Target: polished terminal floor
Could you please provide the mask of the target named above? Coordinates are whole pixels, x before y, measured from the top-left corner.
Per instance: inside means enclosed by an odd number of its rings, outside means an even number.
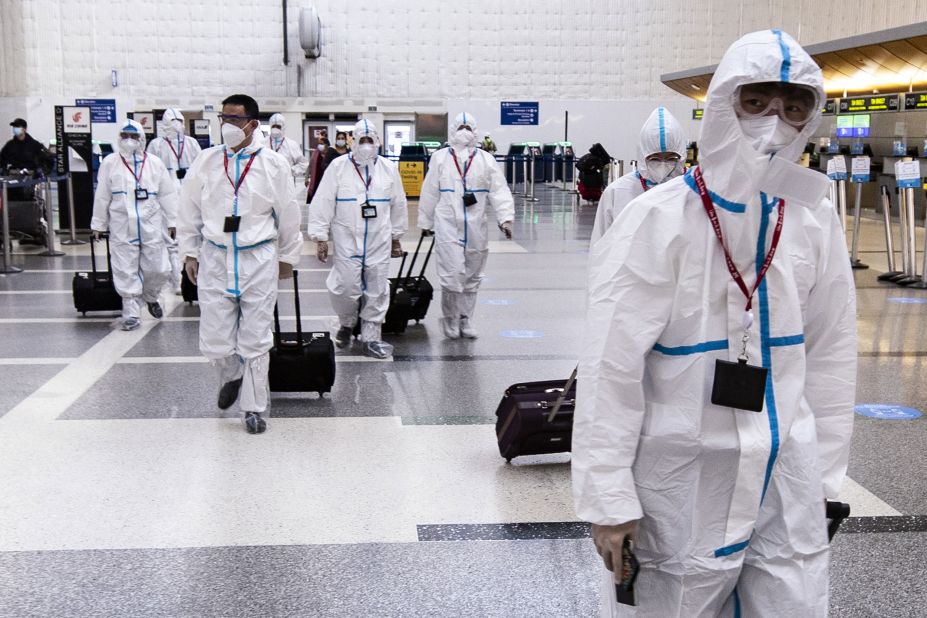
[[[167,297],[164,321],[144,317],[142,329],[128,333],[114,330],[113,315],[76,315],[71,300],[71,273],[90,264],[86,245],[58,258],[36,257],[33,250],[17,249],[16,259],[27,271],[0,279],[0,617],[88,616],[354,616],[553,617],[598,615],[598,566],[587,527],[575,520],[569,488],[569,455],[516,459],[510,466],[497,454],[493,414],[504,389],[514,382],[567,377],[580,350],[587,246],[596,208],[556,188],[538,187],[536,204],[518,196],[515,241],[494,240],[476,321],[482,335],[477,341],[447,341],[439,335],[437,301],[422,324],[391,340],[396,354],[388,361],[369,361],[357,349],[338,352],[338,379],[331,399],[275,396],[267,434],[246,435],[235,408],[222,413],[215,406],[216,378],[197,350],[198,309]],[[927,420],[879,420],[857,415],[849,477],[843,494],[855,513],[833,542],[831,597],[832,617],[923,616],[927,593],[923,570],[927,555],[927,469],[924,463]],[[927,292],[879,284],[874,269],[859,272],[859,403],[890,403],[925,409],[924,364],[927,353]],[[327,268],[316,261],[307,242],[302,263],[302,311],[306,328],[331,329],[334,321],[324,286]],[[863,221],[862,261],[885,268],[881,227],[875,219]],[[293,326],[292,293],[280,295],[286,326]],[[414,248],[415,234],[410,231],[404,244]]]

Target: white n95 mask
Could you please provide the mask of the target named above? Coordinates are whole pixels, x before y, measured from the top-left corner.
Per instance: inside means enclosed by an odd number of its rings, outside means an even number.
[[[454,133],[450,141],[451,141],[452,145],[462,147],[472,145],[475,141],[475,135],[471,130],[465,129],[460,129]]]
[[[356,161],[361,164],[367,164],[376,158],[377,154],[377,150],[375,144],[359,144],[353,153]]]
[[[778,115],[749,118],[740,118],[739,120],[742,131],[755,150],[763,154],[773,154],[791,144],[799,135],[799,130],[780,119]]]
[[[246,138],[245,132],[240,128],[229,123],[223,123],[221,129],[221,131],[224,143],[229,147],[234,148],[241,144]]]
[[[271,128],[270,132],[271,136],[275,139],[279,139],[283,137],[283,133],[282,129],[278,128]]]
[[[136,152],[140,149],[140,140],[132,138],[119,138],[118,145],[119,151],[124,155],[130,155]]]
[[[12,127],[12,134],[17,137],[23,134],[23,127]]]
[[[678,175],[681,167],[680,162],[670,161],[647,161],[646,164],[647,175],[651,181],[659,184]]]

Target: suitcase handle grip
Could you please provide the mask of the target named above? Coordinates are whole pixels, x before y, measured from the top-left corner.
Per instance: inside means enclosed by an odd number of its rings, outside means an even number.
[[[556,407],[558,403],[561,407],[564,405],[571,406],[575,406],[575,399],[566,399],[559,401],[552,404],[547,401],[541,401],[536,403],[537,407],[544,409],[552,409]],[[550,417],[548,420],[552,420]]]
[[[548,415],[547,420],[549,423],[553,422],[559,412],[567,394],[574,384],[578,373],[578,364],[573,370],[564,387],[561,391],[555,404]],[[570,401],[575,407],[575,399]]]

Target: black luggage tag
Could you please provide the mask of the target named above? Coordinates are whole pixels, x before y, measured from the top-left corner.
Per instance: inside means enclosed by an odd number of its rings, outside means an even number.
[[[181,168],[177,170],[176,174],[178,179],[184,179],[187,172],[187,168]]]
[[[465,192],[463,196],[463,202],[465,207],[469,207],[477,203],[477,199],[474,193],[469,192]]]
[[[716,360],[715,372],[711,399],[711,403],[715,405],[756,412],[763,410],[768,372],[768,368],[749,365],[744,357],[737,362]]]
[[[622,555],[620,581],[615,585],[617,603],[632,606],[636,606],[634,590],[634,584],[639,571],[639,563],[634,554],[629,538],[626,535],[622,548]]]
[[[148,200],[148,193],[147,189],[137,188],[135,191],[135,199],[139,201]]]
[[[226,233],[235,233],[239,231],[240,224],[241,220],[241,216],[234,215],[225,217],[224,223],[224,227],[223,231]]]
[[[365,202],[365,203],[361,205],[362,215],[362,219],[371,219],[377,217],[377,211],[376,206],[370,204]]]

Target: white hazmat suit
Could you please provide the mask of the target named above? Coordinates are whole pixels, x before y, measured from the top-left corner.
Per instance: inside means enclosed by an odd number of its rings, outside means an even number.
[[[607,186],[602,195],[597,207],[595,222],[590,242],[590,246],[602,237],[623,208],[632,200],[651,188],[683,173],[686,154],[686,138],[681,126],[672,114],[663,107],[658,107],[650,115],[641,128],[638,147],[639,165],[638,170],[624,175]],[[650,163],[645,158],[656,153],[676,153],[682,159],[676,164],[660,162]]]
[[[695,184],[693,170],[644,194],[628,205],[592,252],[586,332],[580,366],[573,441],[572,477],[576,509],[581,519],[609,527],[640,519],[635,541],[641,568],[636,585],[637,611],[615,604],[613,574],[603,577],[604,615],[649,617],[778,616],[826,617],[828,602],[828,544],[825,525],[825,498],[836,499],[845,475],[852,428],[856,372],[855,290],[842,228],[827,194],[827,177],[794,164],[820,120],[820,105],[791,143],[772,156],[754,149],[732,107],[736,89],[746,83],[787,81],[812,87],[823,101],[822,71],[792,38],[778,30],[747,34],[728,49],[711,80],[700,139],[702,173],[734,263],[751,289],[770,246],[780,208],[785,208],[780,246],[755,297],[748,350],[750,362],[769,369],[761,414],[710,404],[716,359],[737,362],[744,328],[745,296],[735,284]]]
[[[375,155],[367,162],[356,160],[361,151],[359,141],[365,137],[373,138],[375,147],[379,144],[373,124],[361,119],[354,128],[355,151],[334,160],[324,174],[310,206],[308,230],[310,239],[317,242],[334,241],[334,261],[327,283],[332,304],[343,328],[355,326],[360,305],[361,330],[360,339],[367,344],[381,342],[381,329],[390,303],[388,275],[392,243],[404,234],[408,225],[407,202],[397,165],[385,158]],[[364,204],[375,211],[375,216],[364,218]]]
[[[275,113],[270,118],[271,132],[269,137],[268,144],[273,150],[284,157],[290,166],[293,179],[305,177],[308,165],[308,160],[300,144],[296,141],[283,135],[286,124],[283,114]]]
[[[467,330],[467,324],[473,316],[478,292],[489,253],[488,207],[494,209],[498,225],[510,225],[514,218],[514,202],[505,178],[493,156],[477,146],[476,120],[471,114],[461,113],[455,119],[451,128],[451,146],[437,151],[431,156],[419,203],[418,226],[424,230],[433,230],[436,236],[436,266],[442,293],[442,324],[445,334],[453,338],[459,329]],[[467,207],[463,199],[468,193],[475,198],[475,203]],[[463,125],[469,126],[471,131],[459,130]]]
[[[179,186],[188,169],[200,154],[202,150],[197,140],[190,136],[184,134],[184,117],[180,111],[170,107],[162,113],[162,127],[163,136],[156,137],[148,145],[148,152],[158,157],[165,165],[171,177],[175,178]],[[178,244],[165,228],[165,241],[168,251],[171,270],[170,274],[172,286],[175,290],[180,288],[182,261],[179,255]]]
[[[279,262],[298,265],[301,249],[300,214],[289,166],[285,159],[264,146],[259,130],[255,130],[250,144],[235,152],[223,145],[209,148],[194,162],[184,181],[178,230],[181,254],[199,260],[198,291],[200,310],[200,349],[219,369],[221,385],[243,377],[238,406],[245,412],[267,412],[269,351],[273,345],[272,327],[273,311],[276,302]],[[228,216],[241,216],[238,232],[225,232],[225,221]],[[240,185],[237,197],[232,182]]]
[[[109,231],[112,253],[112,263],[116,290],[123,299],[123,318],[139,318],[141,302],[156,303],[170,271],[163,230],[174,226],[178,207],[178,194],[175,182],[157,157],[147,155],[144,150],[145,137],[141,125],[133,120],[126,120],[120,133],[138,133],[138,147],[134,152],[117,151],[104,158],[98,172],[91,227],[95,231]]]

